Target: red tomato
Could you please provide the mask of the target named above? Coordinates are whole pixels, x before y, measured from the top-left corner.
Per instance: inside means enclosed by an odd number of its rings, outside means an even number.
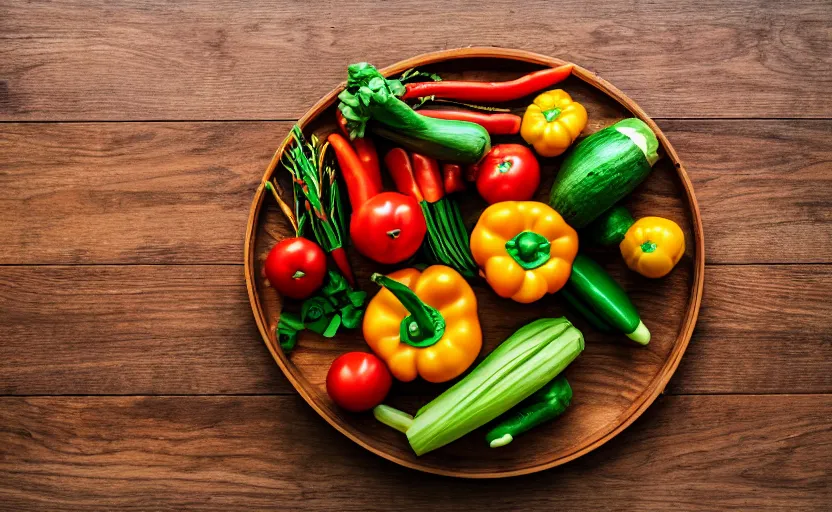
[[[327,272],[327,262],[325,253],[316,243],[305,238],[296,237],[282,240],[271,249],[265,261],[265,274],[272,286],[282,295],[296,299],[303,299],[309,297],[322,285]]]
[[[350,235],[356,248],[364,255],[382,264],[392,264],[401,262],[411,257],[421,247],[427,228],[420,204],[413,198],[397,192],[383,192],[367,200],[353,216],[350,225]]]
[[[523,201],[532,199],[536,192],[540,182],[540,166],[533,152],[525,146],[518,144],[500,144],[495,146],[491,150],[477,166],[478,172],[476,180],[476,186],[481,196],[490,204],[505,201]]]
[[[337,405],[349,411],[356,412],[366,411],[380,404],[384,399],[389,391],[392,384],[391,374],[383,362],[374,354],[359,352],[349,352],[338,357],[332,364],[327,374],[326,383],[327,393]]]

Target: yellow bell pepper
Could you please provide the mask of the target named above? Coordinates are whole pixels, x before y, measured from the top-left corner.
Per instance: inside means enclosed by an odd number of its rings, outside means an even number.
[[[459,273],[447,266],[433,265],[421,272],[414,268],[403,269],[386,276],[375,274],[370,279],[383,287],[366,307],[363,325],[364,338],[372,350],[385,362],[396,379],[408,382],[419,376],[430,382],[437,383],[448,381],[462,374],[476,359],[482,344],[482,334],[477,312],[477,302],[472,288]]]
[[[621,253],[629,268],[648,278],[659,278],[668,274],[680,260],[685,250],[684,234],[679,225],[668,219],[657,217],[645,217],[636,221],[627,231],[619,246]]]
[[[553,157],[561,154],[575,141],[587,124],[587,112],[583,105],[573,101],[569,94],[561,89],[541,93],[534,100],[532,104],[528,106],[522,120],[520,134],[527,143],[531,144],[539,155],[545,157]]]
[[[560,214],[546,204],[532,201],[507,201],[491,205],[481,215],[470,239],[471,251],[485,278],[494,291],[501,297],[510,298],[521,303],[530,303],[538,300],[548,293],[555,293],[565,285],[570,275],[572,264],[578,250],[578,237],[576,231],[565,222]]]

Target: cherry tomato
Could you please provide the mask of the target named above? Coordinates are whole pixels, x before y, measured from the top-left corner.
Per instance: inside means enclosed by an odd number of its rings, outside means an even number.
[[[420,247],[428,229],[420,206],[416,199],[396,192],[383,192],[367,200],[353,216],[350,225],[350,235],[356,248],[364,255],[382,264],[392,264],[401,262],[411,257]]]
[[[272,286],[282,295],[295,299],[303,299],[309,297],[322,285],[327,272],[327,264],[326,255],[319,245],[312,241],[301,237],[283,239],[271,249],[265,261],[265,274]]]
[[[477,166],[476,186],[481,196],[490,204],[505,201],[523,201],[532,199],[536,192],[540,182],[540,166],[533,152],[525,146],[518,144],[500,144],[495,146],[491,150]]]
[[[384,399],[389,391],[392,384],[391,374],[381,359],[371,353],[355,352],[349,352],[338,357],[332,364],[327,374],[326,383],[327,393],[337,405],[349,411],[356,412],[366,411],[380,404]]]

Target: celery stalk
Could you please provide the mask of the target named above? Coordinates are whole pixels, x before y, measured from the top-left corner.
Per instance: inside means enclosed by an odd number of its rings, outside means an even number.
[[[451,442],[496,418],[527,398],[555,377],[578,356],[585,346],[582,333],[564,318],[554,319],[539,319],[521,328],[496,349],[466,377],[421,409],[405,431],[410,444],[417,455],[421,455]],[[383,415],[390,416],[390,410],[384,410]]]

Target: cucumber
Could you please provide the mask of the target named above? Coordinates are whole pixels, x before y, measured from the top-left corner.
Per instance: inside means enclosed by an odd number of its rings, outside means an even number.
[[[561,214],[568,224],[577,229],[583,228],[631,192],[647,177],[658,158],[658,141],[655,135],[643,121],[635,118],[628,118],[591,135],[579,143],[565,158],[551,190],[550,205]]]
[[[570,277],[560,294],[576,311],[582,312],[589,322],[604,332],[610,331],[619,332],[642,345],[647,345],[650,340],[650,332],[641,320],[637,310],[623,288],[596,262],[583,254],[578,254],[574,261]]]

